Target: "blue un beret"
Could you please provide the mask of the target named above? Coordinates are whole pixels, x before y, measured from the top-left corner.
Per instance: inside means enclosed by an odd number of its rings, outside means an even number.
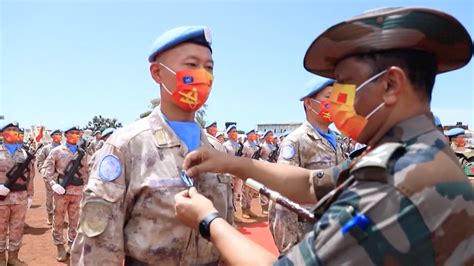
[[[229,133],[232,129],[236,129],[236,125],[234,124],[229,126],[228,126],[226,130],[226,133]]]
[[[178,45],[185,42],[191,42],[199,44],[208,47],[212,53],[211,42],[212,44],[211,36],[209,28],[202,26],[184,26],[169,30],[157,38],[153,44],[148,59],[151,64],[155,59],[158,54]]]
[[[115,128],[109,128],[105,129],[102,133],[102,137],[104,137],[115,132]]]
[[[77,126],[73,126],[69,128],[64,131],[64,134],[67,134],[69,131],[76,130],[80,131],[80,127],[76,125]]]
[[[325,88],[329,86],[332,86],[335,82],[334,80],[320,77],[316,77],[318,78],[314,78],[305,85],[305,91],[303,95],[300,99],[300,101],[304,101],[303,100],[308,97],[311,97],[318,93]]]
[[[16,122],[8,122],[2,126],[0,131],[2,131],[9,127],[14,127],[19,128],[19,123],[15,121]]]
[[[209,121],[211,122],[207,122],[205,125],[205,129],[206,129],[212,126],[217,126],[217,122],[215,121]]]
[[[453,128],[449,130],[448,130],[446,135],[449,137],[454,137],[460,135],[465,134],[465,133],[464,129],[460,128]]]
[[[256,130],[252,129],[250,130],[245,134],[248,135],[252,133],[255,133],[255,131]]]
[[[439,117],[435,115],[434,117],[434,121],[436,126],[441,126],[442,125],[441,121]]]
[[[61,134],[62,133],[61,130],[57,129],[53,131],[50,133],[50,136],[54,136],[52,135],[59,133]]]

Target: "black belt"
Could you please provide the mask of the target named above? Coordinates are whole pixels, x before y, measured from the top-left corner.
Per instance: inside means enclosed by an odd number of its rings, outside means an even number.
[[[9,190],[13,192],[26,191],[27,189],[27,185],[23,184],[18,184],[14,183],[16,184],[12,184],[9,189],[11,189]]]
[[[126,256],[124,266],[147,266],[150,264],[141,261],[129,256]],[[212,262],[203,264],[195,264],[195,266],[215,266],[219,265],[219,262],[217,260],[216,262]]]
[[[71,180],[71,181],[68,185],[77,186],[81,186],[85,183],[84,182],[82,178],[77,178],[73,177]],[[62,184],[63,178],[58,178],[58,184]]]

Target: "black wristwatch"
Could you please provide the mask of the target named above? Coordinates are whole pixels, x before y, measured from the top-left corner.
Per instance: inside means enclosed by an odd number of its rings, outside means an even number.
[[[210,240],[210,223],[220,216],[218,212],[214,212],[209,214],[199,223],[199,232],[202,237],[208,240]]]

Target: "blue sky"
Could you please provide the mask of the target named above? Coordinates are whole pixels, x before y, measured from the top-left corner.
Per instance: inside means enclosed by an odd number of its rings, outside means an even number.
[[[326,28],[369,9],[391,6],[422,6],[440,9],[457,17],[470,33],[474,35],[474,3],[470,0],[444,1],[262,1],[255,3],[247,1],[18,1],[0,0],[0,112],[9,120],[17,120],[24,126],[43,124],[50,128],[62,128],[74,124],[84,125],[95,115],[118,118],[122,123],[127,124],[137,119],[140,113],[149,109],[149,101],[159,95],[159,88],[150,78],[147,59],[150,46],[156,37],[170,28],[185,25],[208,25],[212,31],[215,66],[213,91],[208,101],[207,120],[218,120],[221,130],[225,121],[236,121],[241,129],[253,128],[257,123],[280,122],[299,122],[304,120],[302,106],[298,99],[312,75],[303,69],[303,57],[310,43]],[[474,61],[460,70],[438,76],[433,95],[432,108],[446,125],[462,121],[474,127]]]

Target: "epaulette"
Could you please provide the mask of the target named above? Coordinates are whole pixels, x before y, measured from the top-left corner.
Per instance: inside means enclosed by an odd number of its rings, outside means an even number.
[[[354,176],[356,180],[374,181],[381,182],[386,182],[386,174],[390,171],[393,166],[393,161],[397,159],[403,155],[407,151],[404,145],[400,143],[386,143],[377,147],[363,156],[359,160],[350,171],[350,174]]]

